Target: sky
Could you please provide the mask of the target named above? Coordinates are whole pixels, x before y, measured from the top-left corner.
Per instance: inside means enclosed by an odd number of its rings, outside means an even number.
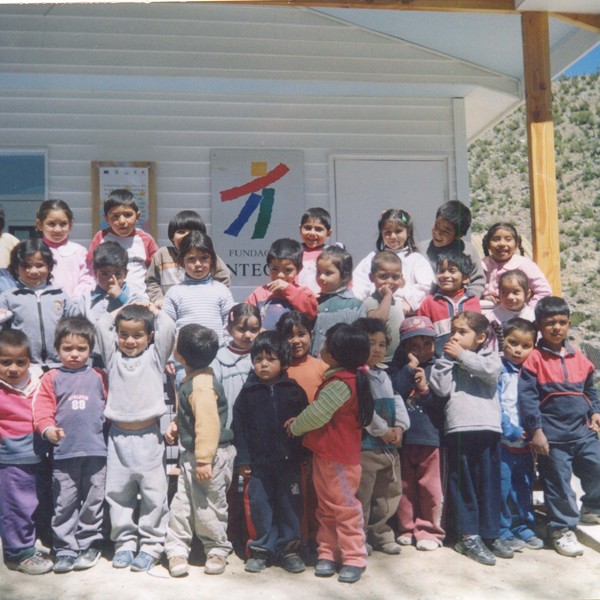
[[[564,72],[563,75],[569,77],[578,75],[599,73],[600,69],[600,45],[598,45],[584,56],[577,62]]]

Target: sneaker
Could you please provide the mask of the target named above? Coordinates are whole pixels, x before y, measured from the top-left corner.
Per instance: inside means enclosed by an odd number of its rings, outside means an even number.
[[[492,566],[497,562],[494,556],[486,546],[480,536],[475,536],[471,537],[463,538],[455,545],[455,550],[460,553],[465,555],[473,560],[482,564]]]
[[[386,542],[375,548],[379,551],[391,555],[397,555],[401,553],[402,548],[398,543],[394,542]]]
[[[496,557],[505,559],[509,559],[514,557],[514,553],[509,543],[505,539],[501,538],[496,538],[488,543],[488,547]]]
[[[140,551],[130,564],[130,570],[133,572],[141,572],[148,571],[158,562],[158,558],[156,558],[143,551]]]
[[[513,552],[520,552],[526,547],[526,543],[521,539],[514,536],[508,537],[503,539]]]
[[[408,535],[401,535],[396,538],[396,541],[399,545],[404,546],[408,546],[412,545],[413,541],[413,540],[412,536]]]
[[[336,566],[335,562],[328,559],[319,559],[316,564],[315,569],[315,576],[320,577],[330,577],[334,575],[336,571]]]
[[[366,567],[361,567],[349,565],[343,565],[340,570],[338,577],[338,581],[346,583],[354,583],[359,580],[366,569]]]
[[[244,568],[246,572],[254,573],[258,573],[262,571],[266,568],[266,559],[262,557],[250,557],[246,562]]]
[[[583,547],[578,541],[576,537],[575,532],[567,529],[563,529],[552,533],[552,544],[554,548],[559,554],[570,557],[574,557],[582,555],[584,551]]]
[[[66,555],[58,556],[53,568],[53,571],[58,574],[67,573],[73,571],[77,556]]]
[[[306,570],[305,564],[302,559],[299,555],[295,553],[291,553],[284,556],[280,559],[279,563],[282,568],[286,571],[292,573],[300,573]]]
[[[594,525],[595,524],[600,524],[600,513],[590,510],[582,506],[580,513],[580,522],[584,524]]]
[[[225,570],[227,563],[227,557],[222,555],[216,554],[210,554],[206,560],[204,569],[204,573],[213,575],[217,575],[222,574]]]
[[[79,555],[76,560],[73,567],[75,571],[79,571],[88,569],[94,567],[98,562],[101,556],[101,549],[91,547],[86,550]]]
[[[538,537],[534,535],[526,540],[525,539],[525,544],[528,549],[536,550],[543,549],[544,547],[544,541]]]
[[[134,558],[134,555],[132,551],[124,550],[120,550],[115,553],[113,559],[112,564],[113,568],[117,568],[118,569],[122,568],[126,568],[131,565]]]
[[[440,543],[436,540],[430,539],[422,539],[417,541],[416,546],[416,550],[427,551],[432,551],[436,550],[440,547]]]
[[[38,575],[47,573],[53,571],[53,563],[43,554],[39,550],[35,549],[33,553],[27,557],[16,563],[7,562],[6,565],[9,569],[21,572],[30,575]]]
[[[184,576],[188,574],[189,568],[188,559],[183,556],[174,556],[168,559],[168,566],[169,574],[173,577],[180,577]]]

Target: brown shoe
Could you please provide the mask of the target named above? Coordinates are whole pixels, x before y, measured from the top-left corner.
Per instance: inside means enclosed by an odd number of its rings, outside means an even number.
[[[222,574],[225,570],[227,563],[227,557],[220,555],[212,554],[207,557],[205,564],[204,573],[209,574],[215,575]]]

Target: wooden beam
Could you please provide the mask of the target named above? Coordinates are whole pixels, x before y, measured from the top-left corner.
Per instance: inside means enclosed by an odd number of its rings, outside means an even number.
[[[534,259],[546,275],[555,295],[561,295],[558,213],[556,190],[556,180],[550,66],[549,23],[549,13],[527,12],[521,16],[523,47],[529,165],[530,193],[532,225],[532,242]]]
[[[576,26],[598,33],[600,33],[600,14],[587,14],[565,13],[551,13],[550,16]]]

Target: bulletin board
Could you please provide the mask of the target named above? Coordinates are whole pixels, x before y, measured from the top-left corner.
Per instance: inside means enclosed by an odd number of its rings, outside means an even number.
[[[134,194],[141,214],[137,226],[149,233],[156,239],[157,235],[156,199],[155,175],[156,163],[148,161],[122,162],[103,162],[95,161],[91,163],[92,175],[92,236],[100,229],[108,226],[104,219],[103,205],[111,191],[118,189],[126,189]]]

